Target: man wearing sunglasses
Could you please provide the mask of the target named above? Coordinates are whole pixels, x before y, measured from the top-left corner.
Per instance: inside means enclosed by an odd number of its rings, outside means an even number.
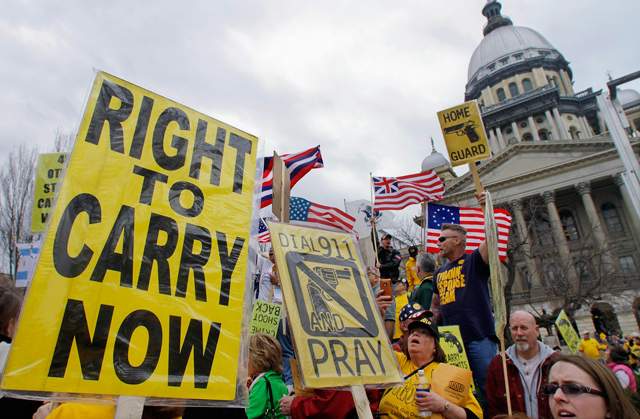
[[[489,275],[488,255],[486,242],[482,243],[477,249],[470,253],[465,253],[467,233],[462,226],[455,224],[442,224],[438,245],[440,256],[448,260],[434,274],[434,293],[431,307],[441,325],[458,325],[462,336],[481,404],[485,404],[484,390],[488,366],[497,351],[493,317],[488,285]]]
[[[559,355],[552,348],[538,340],[539,332],[535,317],[526,311],[515,311],[510,315],[509,325],[511,336],[514,344],[507,348],[507,378],[509,383],[510,397],[513,412],[525,413],[529,418],[542,419],[552,418],[547,395],[540,391],[546,385],[550,368]],[[507,405],[505,383],[500,355],[496,355],[492,360],[488,370],[486,387],[488,407],[487,416],[491,417],[507,413]]]

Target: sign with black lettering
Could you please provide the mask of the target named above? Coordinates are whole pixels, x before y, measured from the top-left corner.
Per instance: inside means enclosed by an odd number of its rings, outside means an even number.
[[[241,360],[244,295],[250,279],[247,264],[256,164],[257,138],[178,103],[100,71],[96,77],[57,199],[1,384],[4,390],[30,391],[42,397],[49,392],[231,401],[239,405],[237,390],[244,385],[238,371]]]
[[[354,237],[348,234],[276,223],[269,223],[272,242],[295,344],[297,358],[305,388],[317,388],[372,384],[389,384],[401,382],[402,378],[395,356],[390,346]]]
[[[486,159],[490,157],[490,150],[483,123],[477,101],[473,100],[451,108],[438,112],[438,117],[448,152],[450,162],[452,166],[456,166],[480,160]]]
[[[38,156],[34,186],[34,201],[32,207],[32,216],[31,229],[32,233],[44,233],[49,216],[52,211],[56,191],[59,186],[62,179],[62,174],[67,155],[66,153],[46,153]]]
[[[252,335],[258,333],[268,334],[276,338],[281,315],[282,308],[281,304],[270,303],[260,300],[256,300],[253,307],[252,317],[249,326],[249,333]]]

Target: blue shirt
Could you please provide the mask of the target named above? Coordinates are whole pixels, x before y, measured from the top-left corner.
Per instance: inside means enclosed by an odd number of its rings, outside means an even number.
[[[488,265],[483,261],[478,249],[469,254],[465,253],[462,257],[444,264],[434,274],[434,292],[439,296],[443,325],[459,325],[464,343],[480,340],[495,335],[494,323],[488,285],[490,269]]]

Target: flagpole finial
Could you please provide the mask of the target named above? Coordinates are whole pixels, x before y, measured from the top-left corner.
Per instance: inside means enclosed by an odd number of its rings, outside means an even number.
[[[433,137],[430,137],[431,147],[432,148],[431,152],[432,154],[436,152],[435,147],[435,143]]]

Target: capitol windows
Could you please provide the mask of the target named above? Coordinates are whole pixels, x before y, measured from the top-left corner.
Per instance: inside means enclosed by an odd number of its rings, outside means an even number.
[[[496,92],[498,99],[499,102],[501,102],[505,100],[506,99],[506,95],[504,89],[502,88],[498,88]]]
[[[522,83],[524,92],[527,92],[532,90],[533,88],[531,80],[527,78],[526,78],[522,80]]]
[[[554,244],[551,226],[547,214],[540,212],[536,212],[535,217],[535,221],[534,228],[536,237],[539,244],[544,247],[549,246]]]
[[[622,256],[620,257],[619,258],[620,268],[623,273],[635,273],[637,270],[632,256]]]
[[[620,233],[624,230],[619,213],[616,207],[613,203],[607,202],[602,205],[602,214],[607,230],[610,234],[615,233]]]
[[[508,86],[511,97],[515,97],[519,95],[519,90],[517,84],[513,82],[510,82]]]
[[[538,134],[540,138],[540,140],[545,141],[552,139],[549,133],[546,129],[542,129],[538,131]]]
[[[561,210],[559,213],[560,219],[565,236],[568,241],[575,241],[579,239],[580,235],[577,227],[577,223],[575,218],[572,212],[568,210]]]
[[[533,141],[533,137],[532,134],[528,133],[525,133],[522,137],[522,141],[528,142],[532,142]]]

